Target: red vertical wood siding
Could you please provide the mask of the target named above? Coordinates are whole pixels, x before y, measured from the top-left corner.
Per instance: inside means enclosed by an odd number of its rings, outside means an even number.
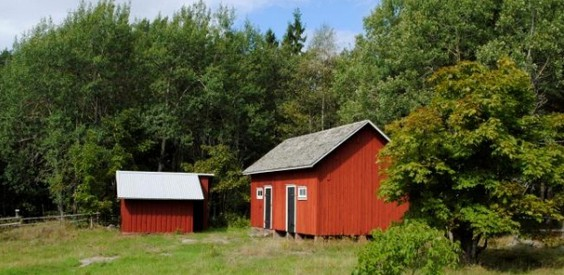
[[[296,233],[312,235],[368,235],[375,228],[385,229],[394,221],[400,220],[409,205],[398,205],[391,203],[386,203],[377,197],[377,193],[382,177],[379,173],[376,161],[377,155],[387,141],[368,125],[359,131],[326,157],[313,168],[309,169],[276,172],[252,175],[251,192],[251,226],[256,227],[263,227],[264,217],[264,200],[256,199],[256,189],[260,187],[272,186],[272,202],[273,230],[286,231],[286,185],[296,185],[296,198],[298,186],[307,186],[308,197],[306,201],[296,200]]]
[[[258,182],[258,176],[252,176],[251,182],[250,199],[250,213],[251,211],[250,220],[252,227],[263,228],[264,224],[264,199],[257,199],[256,192],[257,188],[264,188],[264,182]]]
[[[256,199],[256,189],[260,187],[264,189],[267,186],[272,186],[272,229],[280,231],[286,231],[286,186],[296,186],[296,199],[297,197],[297,188],[301,186],[307,186],[308,194],[307,200],[296,200],[296,232],[304,234],[314,235],[316,231],[317,209],[317,176],[312,169],[304,170],[291,171],[253,175],[251,186],[251,226],[262,228],[264,224],[264,199]]]
[[[209,198],[210,184],[210,177],[206,176],[199,176],[199,178],[204,197],[203,203],[202,224],[202,229],[204,230],[208,228],[209,226],[209,202],[210,196]]]
[[[376,156],[386,143],[385,139],[378,134],[369,127],[364,127],[318,164],[316,170],[319,176],[320,186],[319,198],[320,202],[318,214],[318,235],[367,235],[375,228],[385,229],[393,222],[401,219],[408,206],[403,204],[399,206],[394,203],[386,203],[377,197],[377,193],[382,177],[379,173]]]
[[[184,233],[193,232],[193,201],[177,200],[143,200],[121,199],[121,232],[128,232],[156,233],[161,232],[180,232]]]

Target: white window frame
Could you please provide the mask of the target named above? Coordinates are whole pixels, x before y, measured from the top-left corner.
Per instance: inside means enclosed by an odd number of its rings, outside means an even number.
[[[307,200],[307,186],[298,186],[297,189],[297,200]],[[301,193],[302,189],[305,193],[303,196]]]
[[[264,196],[264,189],[261,187],[257,187],[256,190],[256,199],[262,200]]]

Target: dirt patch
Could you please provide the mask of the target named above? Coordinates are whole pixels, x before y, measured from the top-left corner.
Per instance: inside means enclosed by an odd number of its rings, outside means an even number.
[[[84,267],[95,263],[105,263],[110,262],[118,258],[118,256],[108,257],[99,256],[95,256],[95,257],[88,258],[80,260],[80,264],[81,263],[80,267]]]
[[[207,238],[201,241],[204,243],[215,244],[229,244],[231,241],[229,239],[220,237],[209,237],[211,238]]]
[[[183,244],[195,244],[199,242],[198,240],[192,239],[182,239],[181,242]]]
[[[227,238],[219,237],[210,237],[202,240],[190,239],[182,239],[181,242],[183,244],[195,244],[199,243],[208,244],[227,244],[231,243],[231,240]]]

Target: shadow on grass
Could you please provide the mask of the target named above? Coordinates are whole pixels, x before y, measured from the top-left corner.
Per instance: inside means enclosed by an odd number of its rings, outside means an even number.
[[[498,271],[516,273],[529,272],[538,269],[559,269],[564,268],[564,247],[554,248],[547,247],[541,248],[536,248],[528,246],[516,246],[514,247],[492,249],[488,249],[479,256],[480,265],[486,269]]]

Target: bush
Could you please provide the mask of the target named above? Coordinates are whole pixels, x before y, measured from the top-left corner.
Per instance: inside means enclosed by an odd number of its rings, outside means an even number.
[[[357,266],[354,271],[354,274],[401,274],[409,271],[413,272],[418,271],[424,274],[438,274],[443,273],[445,267],[455,267],[458,262],[460,250],[458,244],[453,243],[446,238],[443,233],[438,230],[432,228],[423,222],[406,220],[403,224],[393,226],[384,232],[380,229],[373,231],[373,239],[360,253]]]
[[[228,228],[245,228],[250,227],[250,220],[246,217],[233,213],[227,213],[225,216]]]

